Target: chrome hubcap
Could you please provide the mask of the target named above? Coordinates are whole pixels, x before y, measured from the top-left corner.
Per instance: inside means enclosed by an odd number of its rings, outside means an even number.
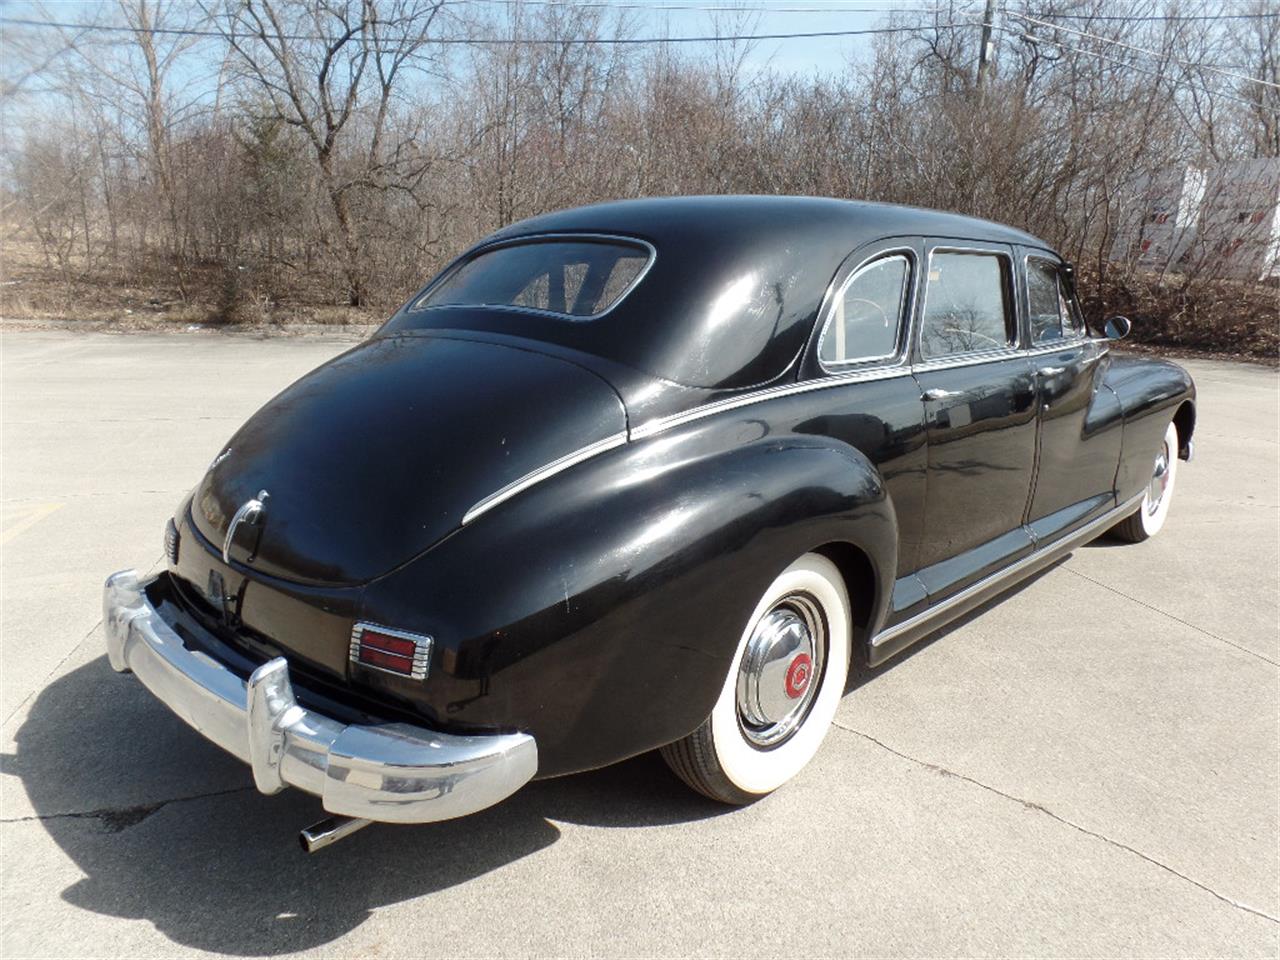
[[[1153,474],[1146,497],[1148,515],[1154,515],[1158,510],[1167,490],[1170,474],[1170,448],[1165,442],[1156,458],[1154,465]]]
[[[826,646],[825,624],[818,605],[808,596],[797,594],[783,599],[759,620],[747,644],[737,681],[737,703],[740,725],[747,739],[758,746],[773,746],[787,739],[802,724],[819,688]]]

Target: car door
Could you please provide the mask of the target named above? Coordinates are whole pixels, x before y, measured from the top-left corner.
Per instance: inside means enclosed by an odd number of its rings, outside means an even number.
[[[870,459],[881,473],[897,519],[898,564],[887,623],[893,624],[925,610],[928,596],[914,575],[917,554],[924,531],[925,451],[923,416],[917,387],[910,368],[911,322],[918,299],[923,260],[923,241],[917,237],[885,238],[852,252],[837,274],[817,328],[815,349],[801,378],[824,384],[814,418],[800,428],[844,441]]]
[[[1112,505],[1114,482],[1121,444],[1121,413],[1118,400],[1102,381],[1109,358],[1105,343],[1090,339],[1060,259],[1045,251],[1023,250],[1024,298],[1030,343],[1029,354],[1034,365],[1039,409],[1038,450],[1036,478],[1026,517],[1036,541],[1050,541],[1089,521]]]
[[[917,555],[919,576],[933,604],[1029,552],[1033,543],[1023,524],[1035,466],[1037,419],[1035,381],[1031,360],[1021,349],[1013,250],[1005,245],[938,240],[928,242],[925,288],[917,329],[913,373],[920,389],[926,425],[927,460],[924,533]]]

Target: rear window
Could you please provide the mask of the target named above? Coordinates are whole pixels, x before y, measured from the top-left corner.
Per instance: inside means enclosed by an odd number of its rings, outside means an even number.
[[[447,306],[481,306],[531,310],[577,320],[591,319],[610,310],[637,284],[653,255],[648,247],[623,241],[575,239],[571,241],[549,240],[528,241],[487,249],[461,264],[426,291],[410,309],[417,310]]]

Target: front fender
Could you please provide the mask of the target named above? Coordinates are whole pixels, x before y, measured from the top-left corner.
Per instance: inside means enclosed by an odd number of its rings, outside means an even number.
[[[632,443],[564,472],[490,511],[409,565],[366,587],[364,618],[432,634],[436,644],[430,675],[423,685],[381,673],[367,678],[387,695],[412,699],[416,708],[441,724],[469,728],[525,730],[537,738],[543,776],[597,767],[670,742],[693,731],[711,711],[753,607],[775,576],[801,554],[835,540],[855,544],[872,560],[880,607],[887,599],[896,567],[897,524],[878,472],[855,450],[815,436],[771,434],[760,422],[702,423]]]
[[[1105,383],[1114,392],[1120,403],[1124,420],[1122,447],[1115,485],[1118,499],[1122,501],[1140,492],[1150,481],[1152,463],[1170,421],[1177,418],[1180,432],[1180,447],[1187,447],[1195,421],[1194,404],[1196,394],[1194,382],[1186,370],[1168,361],[1135,357],[1113,359],[1105,375]]]

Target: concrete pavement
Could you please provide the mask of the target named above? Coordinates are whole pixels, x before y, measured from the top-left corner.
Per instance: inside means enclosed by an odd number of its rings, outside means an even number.
[[[532,785],[495,809],[461,821],[415,828],[375,826],[312,858],[297,850],[295,832],[320,816],[319,802],[292,791],[270,798],[255,793],[248,770],[186,728],[131,679],[107,668],[100,623],[100,581],[112,569],[159,564],[163,523],[239,423],[287,382],[350,345],[342,339],[10,333],[3,336],[3,487],[0,505],[0,710],[4,716],[0,805],[0,956],[331,955],[347,956],[640,955],[1044,955],[1277,956],[1280,952],[1280,647],[1278,373],[1250,366],[1188,361],[1201,392],[1196,462],[1182,467],[1167,528],[1147,545],[1093,544],[889,666],[858,680],[817,760],[792,784],[754,807],[730,812],[692,795],[651,755],[595,773]]]

